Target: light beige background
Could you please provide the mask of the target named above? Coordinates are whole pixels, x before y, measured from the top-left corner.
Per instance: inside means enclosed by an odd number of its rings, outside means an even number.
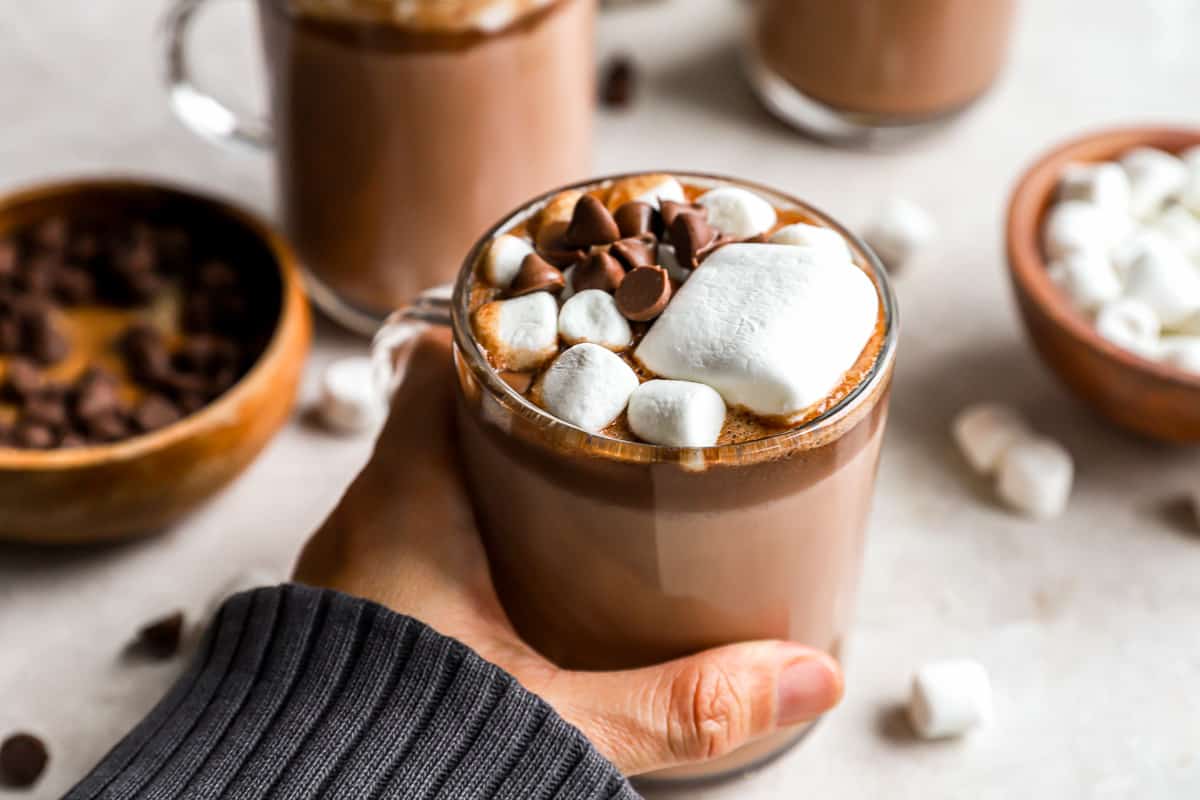
[[[905,193],[932,210],[944,230],[939,246],[898,281],[903,327],[900,362],[844,705],[798,750],[757,774],[725,786],[678,795],[701,798],[1187,798],[1200,796],[1200,535],[1179,498],[1200,479],[1200,458],[1194,451],[1156,446],[1107,429],[1067,396],[1034,358],[1022,337],[1004,277],[1000,230],[1005,196],[1020,168],[1048,144],[1083,128],[1134,120],[1196,121],[1200,110],[1200,3],[1195,0],[1025,0],[1011,67],[990,97],[956,125],[904,151],[886,154],[843,153],[806,142],[769,118],[748,96],[736,67],[733,43],[741,5],[730,0],[672,0],[655,6],[609,13],[602,24],[602,52],[631,51],[644,70],[635,108],[599,116],[597,171],[676,166],[744,175],[800,194],[857,226],[888,192]],[[49,773],[34,793],[0,793],[0,798],[56,798],[155,702],[181,665],[130,664],[119,657],[124,640],[149,616],[181,606],[198,615],[216,588],[247,565],[283,569],[366,455],[367,439],[336,439],[304,424],[299,415],[243,479],[191,520],[156,540],[116,548],[51,552],[0,546],[0,731],[29,727],[48,737],[54,752]],[[165,111],[154,44],[162,0],[8,1],[0,11],[0,189],[55,175],[120,170],[173,178],[270,209],[268,160],[214,149],[183,131]],[[1010,516],[992,502],[987,486],[965,473],[947,435],[948,419],[965,403],[985,399],[1010,400],[1077,455],[1080,474],[1070,511],[1056,523],[1035,524]],[[926,658],[975,656],[991,669],[999,705],[996,726],[963,743],[914,743],[895,712],[913,667]],[[236,84],[251,105],[258,87],[249,3],[223,2],[197,35],[208,56],[204,77],[219,85]],[[303,398],[323,362],[361,346],[325,327],[319,337]]]

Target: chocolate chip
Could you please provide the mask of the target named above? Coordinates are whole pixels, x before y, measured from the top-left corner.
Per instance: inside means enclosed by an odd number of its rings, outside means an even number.
[[[70,305],[80,305],[88,302],[93,298],[95,290],[94,279],[87,271],[77,267],[65,266],[56,272],[53,286],[54,294],[64,303]]]
[[[653,237],[647,234],[642,237],[620,239],[611,246],[610,252],[628,270],[641,266],[650,266],[657,263],[655,243]]]
[[[562,221],[554,221],[542,225],[538,232],[535,246],[538,253],[548,262],[556,267],[563,268],[570,266],[585,258],[587,254],[585,249],[570,246],[566,241],[566,231],[569,223]]]
[[[60,252],[66,247],[69,233],[67,219],[61,216],[55,216],[45,219],[36,225],[33,230],[33,242],[39,248],[44,250]]]
[[[576,266],[572,274],[572,288],[577,292],[589,289],[599,289],[605,291],[612,291],[619,287],[625,277],[625,270],[613,256],[606,252],[598,252]]]
[[[716,241],[719,233],[701,215],[689,213],[680,213],[675,216],[670,228],[671,241],[674,246],[679,263],[684,267],[695,268],[698,264],[702,250]]]
[[[7,399],[14,402],[23,402],[30,398],[44,386],[45,380],[41,370],[33,362],[23,358],[11,358],[5,371],[4,394]]]
[[[627,238],[654,232],[654,220],[656,211],[650,204],[638,201],[630,201],[619,207],[615,212],[614,217],[622,237]]]
[[[37,396],[29,400],[23,408],[21,419],[23,423],[45,427],[56,431],[65,428],[68,422],[68,416],[66,407],[62,399],[51,395],[52,396]]]
[[[610,108],[624,108],[630,105],[633,98],[636,80],[636,74],[633,61],[627,55],[618,55],[611,59],[604,72],[601,82],[601,101]]]
[[[72,432],[68,432],[62,436],[58,444],[59,448],[65,449],[83,447],[87,445],[87,441],[80,435]]]
[[[695,203],[681,203],[664,199],[661,203],[661,214],[665,230],[671,230],[677,217],[682,214],[691,214],[700,215],[702,219],[707,219],[707,209]]]
[[[37,296],[45,296],[51,293],[57,281],[57,274],[62,266],[62,261],[57,255],[49,254],[44,254],[36,257],[23,264],[18,283],[24,291]]]
[[[83,428],[90,440],[102,443],[114,442],[127,437],[130,433],[130,427],[121,411],[111,411],[88,418],[83,421]]]
[[[140,431],[149,432],[165,427],[181,419],[182,415],[177,406],[161,394],[151,394],[141,401],[133,412],[133,421]]]
[[[19,447],[29,449],[50,449],[56,444],[56,438],[54,432],[49,426],[22,421],[15,428],[13,434],[13,443]]]
[[[141,629],[138,634],[137,645],[144,653],[154,658],[162,660],[172,657],[178,652],[182,636],[184,616],[182,611],[177,611],[152,622]]]
[[[49,759],[46,745],[40,738],[32,734],[23,732],[8,736],[0,745],[0,778],[5,786],[12,788],[25,788],[33,785],[43,773]]]
[[[15,276],[18,265],[18,251],[16,243],[10,238],[0,239],[0,281]]]
[[[70,350],[70,346],[65,336],[52,326],[34,328],[28,333],[29,338],[26,347],[30,355],[41,364],[50,365],[57,363],[66,357]]]
[[[114,412],[119,408],[120,402],[118,383],[112,374],[97,368],[93,368],[80,378],[76,385],[75,412],[78,417],[85,420]]]
[[[601,201],[590,195],[583,195],[575,206],[571,220],[565,232],[565,242],[572,247],[581,248],[610,243],[620,238],[620,231],[612,215]]]
[[[97,236],[90,233],[84,233],[75,237],[68,247],[68,255],[74,261],[84,264],[91,264],[97,260],[101,253],[101,246]]]
[[[657,266],[638,267],[627,274],[615,294],[615,301],[620,312],[629,320],[642,322],[649,321],[657,317],[668,305],[672,292],[670,280],[667,271]]]
[[[20,329],[18,321],[14,319],[0,319],[0,354],[9,354],[19,352],[21,344]]]
[[[511,296],[519,296],[541,291],[556,293],[562,290],[565,284],[562,272],[535,253],[529,253],[523,260],[519,271],[513,282],[510,292]]]
[[[135,379],[145,384],[154,385],[164,380],[171,371],[170,356],[160,332],[155,328],[147,324],[135,324],[126,330],[118,344],[119,349],[124,355],[128,369]]]

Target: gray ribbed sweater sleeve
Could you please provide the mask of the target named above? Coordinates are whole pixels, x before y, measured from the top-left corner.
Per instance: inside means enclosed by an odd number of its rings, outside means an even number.
[[[457,641],[441,635],[419,622],[368,602],[330,591],[291,585],[242,593],[227,601],[190,668],[152,712],[67,796],[67,800],[287,799],[443,798],[447,800],[560,798],[578,800],[638,798],[629,785],[578,731],[510,676]]]

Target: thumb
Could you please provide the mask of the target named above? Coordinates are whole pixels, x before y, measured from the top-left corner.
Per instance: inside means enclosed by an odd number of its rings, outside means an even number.
[[[837,704],[843,692],[842,674],[836,662],[827,654],[792,643],[765,641],[725,646],[652,667],[609,673],[561,672],[542,693],[564,717],[578,726],[625,774],[635,774],[712,759],[728,753],[757,738],[787,727],[810,721]]]

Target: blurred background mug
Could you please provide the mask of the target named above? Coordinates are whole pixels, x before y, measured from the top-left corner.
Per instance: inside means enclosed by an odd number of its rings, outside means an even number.
[[[172,108],[188,127],[206,138],[274,151],[277,159],[278,201],[283,224],[306,269],[313,298],[324,311],[346,326],[369,334],[389,311],[410,301],[424,288],[451,280],[477,235],[500,215],[545,187],[583,178],[589,171],[594,90],[595,0],[469,0],[454,4],[395,4],[378,0],[256,0],[270,88],[271,123],[246,117],[195,86],[190,73],[187,46],[189,28],[207,0],[177,0],[168,18],[167,70]]]

